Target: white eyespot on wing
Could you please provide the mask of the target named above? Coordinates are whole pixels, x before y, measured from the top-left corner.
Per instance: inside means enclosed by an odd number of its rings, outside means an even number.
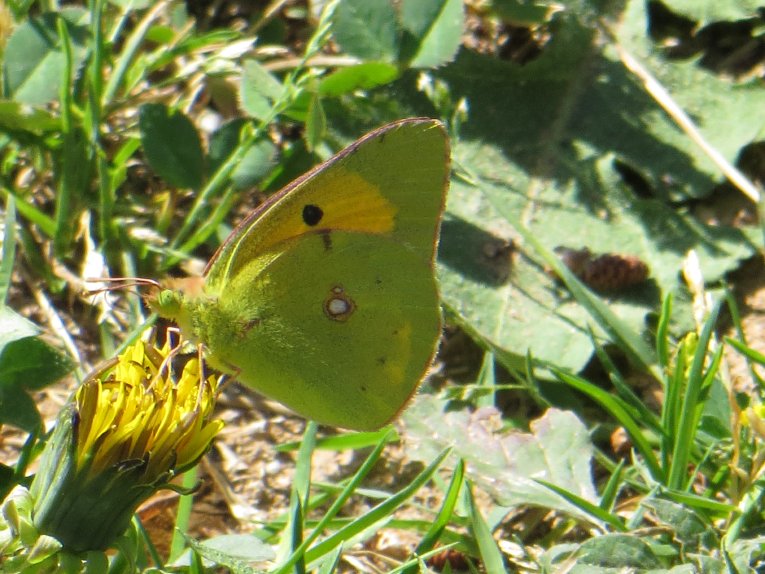
[[[329,319],[340,322],[344,322],[348,320],[354,312],[356,308],[356,304],[345,291],[341,285],[335,285],[330,289],[330,293],[324,301],[323,308],[325,314]]]

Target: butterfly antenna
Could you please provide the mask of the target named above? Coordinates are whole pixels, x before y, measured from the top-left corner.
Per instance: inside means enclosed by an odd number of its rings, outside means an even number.
[[[85,282],[114,283],[114,285],[110,285],[96,289],[87,291],[86,294],[90,296],[95,296],[103,293],[126,289],[132,287],[146,287],[152,289],[161,289],[160,283],[154,280],[142,278],[86,278]]]

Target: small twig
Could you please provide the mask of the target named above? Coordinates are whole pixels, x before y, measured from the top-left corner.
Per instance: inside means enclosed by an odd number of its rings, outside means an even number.
[[[202,464],[223,497],[227,505],[232,516],[236,519],[243,522],[251,522],[257,515],[257,511],[240,496],[235,491],[227,477],[226,473],[207,456],[202,459]]]
[[[647,91],[688,136],[713,162],[720,169],[727,179],[755,203],[759,202],[760,194],[756,186],[738,169],[722,156],[719,151],[709,144],[691,119],[653,75],[635,58],[622,47],[616,44],[621,59],[625,66],[642,81]]]
[[[266,8],[263,13],[263,16],[254,24],[252,26],[249,32],[253,36],[270,22],[273,18],[279,14],[283,7],[287,4],[289,0],[273,0]]]
[[[351,56],[333,56],[319,55],[304,61],[302,57],[293,57],[275,61],[264,63],[263,67],[270,72],[274,72],[293,69],[303,64],[309,67],[346,67],[359,64],[360,60]]]

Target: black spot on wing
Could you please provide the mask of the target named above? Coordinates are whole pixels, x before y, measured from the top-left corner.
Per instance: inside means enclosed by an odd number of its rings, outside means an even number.
[[[303,207],[302,218],[305,224],[311,227],[316,226],[322,219],[324,214],[322,210],[318,205],[308,204]]]
[[[321,233],[322,239],[324,245],[325,251],[330,251],[332,248],[332,241],[330,233],[328,229],[327,231]]]

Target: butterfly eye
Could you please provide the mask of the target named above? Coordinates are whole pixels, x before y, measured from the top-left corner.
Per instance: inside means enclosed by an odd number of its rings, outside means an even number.
[[[148,298],[149,306],[155,311],[166,317],[175,318],[182,308],[182,297],[175,291],[168,289],[164,289],[155,295]]]

